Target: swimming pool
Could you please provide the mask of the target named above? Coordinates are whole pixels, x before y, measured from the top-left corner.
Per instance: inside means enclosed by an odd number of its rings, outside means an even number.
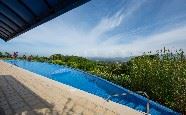
[[[102,79],[96,76],[88,74],[88,73],[70,68],[53,64],[37,62],[31,62],[20,60],[6,60],[6,62],[13,64],[22,68],[38,74],[54,80],[74,87],[85,91],[90,93],[101,97],[106,99],[112,95],[119,94],[126,94],[124,95],[115,96],[109,99],[113,101],[130,107],[134,109],[146,112],[146,109],[147,99],[137,94],[126,89],[116,85],[112,83]],[[150,101],[150,114],[155,115],[176,115],[179,114],[170,109],[152,101]]]

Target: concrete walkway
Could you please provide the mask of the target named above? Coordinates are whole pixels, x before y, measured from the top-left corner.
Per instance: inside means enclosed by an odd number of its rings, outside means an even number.
[[[27,71],[12,65],[4,62],[0,62],[0,114],[12,115],[16,114],[17,115],[45,115],[128,115],[138,115],[143,114],[137,111],[126,106],[120,105],[116,103],[112,102],[107,102],[103,99],[99,97],[85,92],[80,90],[49,79]]]

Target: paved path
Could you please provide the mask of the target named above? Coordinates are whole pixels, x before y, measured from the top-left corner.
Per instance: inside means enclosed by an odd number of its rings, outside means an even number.
[[[113,102],[107,102],[103,99],[99,97],[85,92],[63,84],[57,82],[44,77],[40,76],[17,67],[11,65],[4,62],[0,62],[0,114],[3,114],[4,111],[6,115],[15,115],[13,114],[20,115],[61,115],[127,115],[125,114],[132,115],[136,115],[141,113],[126,106],[119,105]]]

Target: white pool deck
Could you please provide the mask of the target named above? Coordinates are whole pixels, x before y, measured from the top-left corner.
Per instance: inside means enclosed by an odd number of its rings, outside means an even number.
[[[0,111],[0,115],[4,111],[6,115],[44,115],[139,115],[144,114],[135,110],[126,106],[118,104],[114,102],[109,101],[109,102],[105,101],[103,98],[93,95],[81,90],[72,87],[52,80],[42,76],[38,75],[5,62],[0,61]]]

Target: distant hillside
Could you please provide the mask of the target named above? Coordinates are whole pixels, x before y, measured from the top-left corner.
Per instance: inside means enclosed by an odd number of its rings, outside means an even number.
[[[110,58],[96,57],[88,57],[88,59],[96,61],[112,61],[125,62],[129,61],[132,57],[133,59],[133,56],[129,57],[116,57]]]

